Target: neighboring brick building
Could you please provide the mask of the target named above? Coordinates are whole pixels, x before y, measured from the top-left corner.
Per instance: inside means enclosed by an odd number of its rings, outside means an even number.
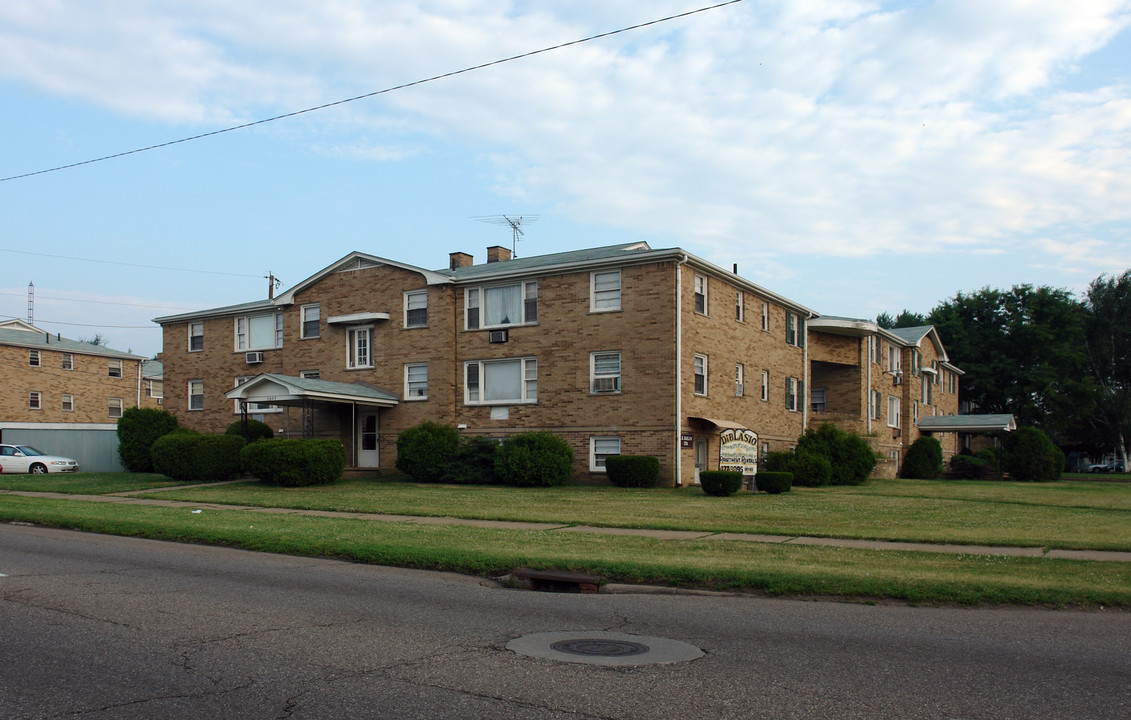
[[[44,424],[115,423],[125,408],[139,405],[142,357],[47,333],[19,319],[0,322],[0,410],[0,423],[40,423]]]
[[[240,398],[250,403],[249,412],[287,436],[341,437],[355,468],[393,468],[397,433],[425,419],[452,424],[465,433],[501,437],[531,429],[546,429],[566,439],[575,450],[575,477],[602,480],[605,454],[652,454],[660,459],[662,481],[669,485],[693,483],[699,468],[717,469],[722,454],[728,462],[750,462],[750,450],[784,449],[795,443],[807,424],[805,324],[814,312],[677,248],[656,250],[638,243],[516,259],[504,248],[489,248],[487,262],[475,266],[470,255],[453,252],[447,270],[431,271],[363,253],[350,254],[277,297],[251,303],[159,318],[164,334],[164,406],[189,427],[218,433],[239,417]]]

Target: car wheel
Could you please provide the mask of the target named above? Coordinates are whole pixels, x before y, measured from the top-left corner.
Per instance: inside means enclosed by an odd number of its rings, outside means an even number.
[[[31,465],[30,470],[30,474],[45,474],[48,472],[46,466],[40,463],[38,463]]]

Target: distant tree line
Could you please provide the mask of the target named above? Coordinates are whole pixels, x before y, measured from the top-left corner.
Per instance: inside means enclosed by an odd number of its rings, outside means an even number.
[[[1008,290],[986,288],[970,294],[959,293],[924,315],[905,310],[895,316],[883,312],[875,320],[882,328],[894,328],[933,325],[938,329],[949,356],[965,373],[960,382],[959,399],[981,413],[1013,413],[1019,424],[1042,428],[1062,449],[1100,452],[1115,450],[1125,461],[1131,432],[1131,269],[1115,276],[1101,275],[1090,284],[1083,299],[1064,289],[1019,284]]]

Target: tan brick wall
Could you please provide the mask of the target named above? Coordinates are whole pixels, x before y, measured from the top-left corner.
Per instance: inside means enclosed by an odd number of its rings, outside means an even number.
[[[766,298],[744,291],[745,322],[738,322],[736,315],[738,286],[733,277],[714,275],[685,264],[682,268],[682,407],[681,432],[708,440],[708,469],[717,469],[719,456],[718,429],[691,423],[687,418],[695,416],[734,421],[758,433],[760,442],[774,452],[794,445],[804,429],[804,408],[808,397],[799,397],[798,412],[786,409],[786,377],[805,380],[805,349],[786,344],[786,308]],[[696,354],[707,355],[707,395],[696,395],[694,385],[694,359]],[[707,313],[695,312],[695,274],[707,276]],[[681,483],[686,485],[694,481],[695,448],[683,448]],[[742,397],[736,397],[736,366],[740,362],[744,369],[744,385]],[[769,331],[762,330],[761,311],[763,301],[769,303]],[[763,370],[770,372],[768,401],[761,400]]]
[[[63,352],[48,348],[39,348],[40,366],[29,366],[29,348],[5,345],[0,347],[0,420],[8,422],[47,423],[115,423],[117,418],[110,417],[110,398],[121,398],[123,410],[137,405],[140,360],[122,359],[122,378],[108,377],[108,358],[71,352],[73,370],[63,370]],[[29,398],[32,391],[41,393],[41,410],[30,410]],[[63,411],[62,404],[64,394],[73,395],[73,411]]]

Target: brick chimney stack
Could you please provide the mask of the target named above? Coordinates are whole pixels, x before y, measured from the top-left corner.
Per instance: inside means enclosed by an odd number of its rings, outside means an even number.
[[[469,254],[461,252],[452,252],[450,255],[450,270],[455,270],[461,267],[465,267],[473,265],[473,256]]]
[[[488,248],[487,249],[487,262],[490,263],[505,261],[512,259],[512,255],[510,250],[501,246],[493,246]]]

